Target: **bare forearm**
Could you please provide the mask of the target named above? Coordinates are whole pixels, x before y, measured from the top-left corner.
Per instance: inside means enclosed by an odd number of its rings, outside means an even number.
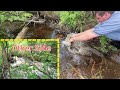
[[[74,42],[75,41],[86,41],[90,39],[89,36],[90,35],[82,35],[72,38]]]
[[[82,32],[78,34],[70,39],[71,43],[73,41],[86,41],[96,37],[98,36],[93,32],[93,29],[90,29],[84,32]]]

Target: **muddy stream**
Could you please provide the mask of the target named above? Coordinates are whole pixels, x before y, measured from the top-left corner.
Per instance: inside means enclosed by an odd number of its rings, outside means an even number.
[[[94,56],[94,55],[90,57],[84,56],[80,56],[79,58],[81,61],[84,60],[82,61],[86,60],[87,57],[89,60],[88,65],[77,65],[73,62],[72,57],[66,47],[62,47],[64,48],[61,48],[61,52],[60,56],[61,54],[60,65],[60,71],[61,71],[60,75],[61,79],[119,79],[120,77],[120,63],[117,61],[120,61],[120,58],[117,57],[120,57],[119,53],[115,53],[110,56],[105,56],[105,58],[99,57]]]
[[[86,58],[89,59],[89,64],[85,66],[77,65],[72,61],[73,57],[67,49],[66,47],[61,47],[60,50],[60,78],[63,79],[119,79],[120,77],[120,60],[119,56],[120,58],[119,52],[117,53],[115,53],[109,56],[105,56],[105,58],[99,57],[97,57],[93,55],[90,57],[83,56],[79,56],[79,59],[84,61]],[[59,39],[63,38],[64,35],[60,34],[61,33],[57,34],[52,29],[44,25],[42,25],[36,28],[34,28],[34,27],[30,29],[28,33],[27,33],[25,38],[38,39],[42,39],[59,38]],[[6,34],[11,34],[9,33],[8,33]],[[13,32],[12,34],[14,34]]]

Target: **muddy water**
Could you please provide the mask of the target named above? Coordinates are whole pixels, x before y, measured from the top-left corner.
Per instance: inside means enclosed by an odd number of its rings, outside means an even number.
[[[31,27],[30,27],[29,31],[27,32],[29,33],[27,33],[25,38],[36,39],[50,39],[53,32],[53,30],[45,25],[41,25],[34,27],[35,26]]]
[[[96,56],[92,55],[94,56],[89,57],[90,60],[89,65],[86,66],[76,65],[72,62],[72,55],[70,55],[70,54],[65,47],[63,48],[61,48],[61,52],[63,52],[59,55],[61,55],[60,64],[60,78],[63,79],[119,79],[120,77],[120,64],[116,62],[116,61],[111,58],[111,57],[115,56],[114,57],[117,55],[118,57],[118,54],[114,54],[114,55],[110,57],[111,56],[105,56],[105,58],[100,58],[102,57],[96,58]],[[82,60],[86,59],[86,56],[84,56],[80,58],[84,59]],[[97,62],[98,61],[100,62]]]
[[[110,58],[105,58],[108,60],[103,60],[101,63],[95,64],[94,63],[87,67],[80,68],[76,67],[76,69],[80,69],[81,71],[82,72],[83,72],[82,76],[85,78],[86,78],[90,79],[88,78],[93,79],[119,79],[120,77],[120,65],[119,64],[114,62],[110,60],[108,59]]]
[[[93,55],[92,57],[87,57],[91,60],[90,61],[88,66],[84,66],[76,65],[76,64],[72,62],[72,56],[67,49],[67,48],[63,47],[65,48],[62,47],[60,51],[60,78],[65,79],[119,79],[120,77],[120,64],[118,64],[120,61],[120,51],[118,55],[118,53],[114,53],[114,56],[113,54],[109,56],[105,56],[105,59],[101,58],[102,57],[97,57]],[[25,38],[38,39],[45,39],[49,38],[47,39],[54,38],[63,38],[63,35],[60,34],[56,36],[55,35],[54,31],[50,28],[44,25],[40,25],[40,26],[30,28],[29,32],[27,33]],[[80,59],[85,60],[86,58],[86,56],[80,56]],[[112,58],[109,57],[111,56]],[[95,61],[100,61],[98,62]]]
[[[29,26],[29,28],[28,32],[27,32],[25,37],[23,38],[28,39],[50,39],[53,33],[53,30],[47,26],[43,24],[39,25],[32,26],[34,25]],[[22,29],[23,28],[19,28],[19,30],[16,29],[18,28],[11,27],[7,27],[7,25],[5,31],[1,30],[4,32],[0,32],[0,38],[10,38],[14,39]],[[12,25],[15,26],[17,25]]]
[[[62,47],[61,46],[60,55],[60,73],[61,77],[59,78],[67,79],[65,78],[72,79],[119,79],[120,77],[120,65],[118,60],[120,55],[117,53],[113,54],[115,55],[105,56],[105,58],[99,57],[94,56],[94,55],[90,57],[87,57],[87,58],[91,59],[88,61],[90,61],[88,66],[84,66],[76,65],[72,60],[72,56],[67,49],[68,48]],[[59,34],[56,36],[54,31],[50,28],[44,25],[42,25],[36,28],[31,28],[27,34],[26,37],[29,38],[45,39],[56,38],[63,38],[61,34]],[[80,59],[84,60],[86,59],[86,56],[80,56]]]

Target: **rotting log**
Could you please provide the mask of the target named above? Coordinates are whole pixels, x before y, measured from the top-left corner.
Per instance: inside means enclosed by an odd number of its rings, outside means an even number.
[[[23,39],[25,36],[29,28],[30,27],[24,27],[20,33],[18,33],[17,37],[14,39]]]

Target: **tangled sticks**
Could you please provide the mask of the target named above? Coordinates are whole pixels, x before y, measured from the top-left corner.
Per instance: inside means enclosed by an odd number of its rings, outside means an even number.
[[[86,42],[75,41],[75,42],[70,43],[69,40],[71,37],[72,36],[76,33],[70,33],[72,34],[68,34],[66,38],[62,43],[62,46],[67,46],[69,52],[70,52],[75,55],[76,54],[84,55],[89,56],[93,55],[92,54],[102,57],[104,57],[104,55],[100,52],[97,50],[93,48],[92,48],[89,46],[88,45]]]

